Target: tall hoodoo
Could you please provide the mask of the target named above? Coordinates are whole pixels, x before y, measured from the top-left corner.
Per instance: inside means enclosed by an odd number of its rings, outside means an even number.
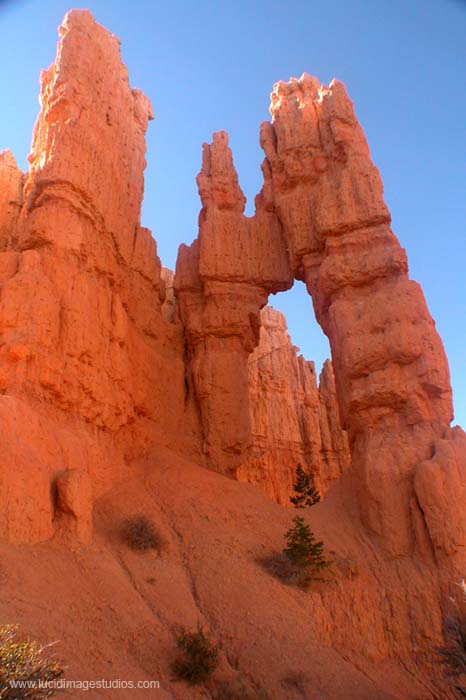
[[[393,556],[409,554],[415,545],[413,518],[422,520],[424,498],[414,488],[414,475],[424,460],[430,460],[437,439],[447,439],[453,409],[446,356],[418,284],[409,279],[406,255],[390,228],[390,216],[383,199],[380,175],[371,161],[367,143],[343,84],[335,81],[326,89],[316,79],[304,74],[301,78],[275,84],[272,96],[272,122],[261,126],[261,144],[265,151],[264,186],[256,201],[256,215],[250,220],[243,216],[244,202],[223,133],[206,150],[198,182],[203,204],[198,241],[193,244],[189,275],[196,276],[197,307],[203,309],[196,323],[197,344],[202,338],[203,361],[193,361],[193,376],[202,415],[205,435],[219,435],[215,464],[233,466],[230,451],[232,426],[242,425],[233,464],[239,466],[247,454],[249,430],[245,382],[234,379],[212,319],[234,318],[235,343],[242,349],[236,360],[235,374],[244,374],[248,354],[258,342],[256,318],[268,294],[291,287],[292,277],[304,281],[313,301],[317,320],[330,340],[340,412],[350,440],[356,488],[359,494],[363,520]],[[175,283],[182,308],[186,307],[186,251],[180,252]],[[188,337],[193,355],[199,352],[190,332]],[[252,287],[253,291],[244,303],[244,290]],[[235,402],[224,402],[234,389]],[[221,163],[220,168],[209,168],[212,163]],[[205,392],[206,372],[210,390]]]
[[[102,492],[120,472],[126,456],[133,454],[139,439],[169,440],[176,435],[180,440],[180,423],[190,432],[185,403],[182,329],[162,320],[160,296],[160,264],[150,232],[139,225],[145,163],[145,132],[153,111],[148,99],[138,90],[132,90],[120,54],[118,39],[96,23],[88,11],[70,11],[63,21],[55,64],[42,74],[39,116],[35,127],[29,171],[24,179],[10,154],[0,155],[0,273],[1,277],[0,316],[0,414],[7,436],[0,473],[0,534],[14,541],[31,542],[52,536],[57,519],[55,511],[70,500],[62,494],[77,491],[71,484],[84,484],[89,471],[95,496]],[[77,521],[77,531],[83,540],[89,537],[89,527],[79,524],[80,514],[89,512],[88,504],[78,503],[66,509]],[[28,425],[28,441],[21,433],[21,425]],[[82,500],[92,498],[88,488],[82,490]],[[163,398],[171,395],[170,410]]]
[[[270,203],[265,198],[259,198],[255,217],[247,218],[244,214],[245,198],[239,187],[226,132],[215,133],[212,145],[204,145],[202,169],[197,179],[203,207],[200,217],[199,239],[191,247],[181,246],[175,279],[175,288],[191,354],[191,368],[195,390],[202,416],[204,451],[210,464],[219,471],[230,473],[245,459],[252,440],[247,398],[248,386],[247,357],[258,343],[260,325],[259,310],[265,305],[269,293],[289,288],[293,282],[278,219]]]

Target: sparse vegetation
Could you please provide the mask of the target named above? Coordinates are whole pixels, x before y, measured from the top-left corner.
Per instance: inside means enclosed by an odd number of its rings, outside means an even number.
[[[185,628],[181,628],[176,637],[176,642],[180,653],[173,665],[173,672],[177,678],[186,682],[191,685],[203,683],[208,680],[218,664],[218,648],[205,634],[202,627],[199,623],[195,632],[188,632]]]
[[[39,687],[39,683],[44,684],[55,681],[63,675],[64,669],[58,660],[47,654],[47,647],[42,646],[39,642],[30,640],[17,640],[17,626],[13,625],[0,626],[0,700],[40,700],[51,697],[56,693],[55,688]],[[16,688],[11,687],[16,682],[27,684],[31,687]]]
[[[443,665],[445,670],[445,674],[450,682],[458,698],[466,698],[466,613],[463,606],[462,610],[457,606],[453,615],[448,618],[446,622],[444,632],[446,643],[439,651],[440,660]],[[466,603],[466,586],[464,580],[461,585],[463,590]]]
[[[150,520],[146,517],[142,515],[138,515],[127,519],[122,523],[121,530],[121,535],[122,539],[128,547],[134,551],[142,552],[150,550],[160,550],[161,546],[161,539]]]
[[[301,464],[298,464],[295,475],[294,490],[296,495],[290,498],[291,503],[293,504],[295,508],[304,508],[314,505],[320,501],[320,495],[317,489],[313,486],[309,475],[305,473]]]
[[[304,590],[308,589],[312,581],[311,577],[307,568],[295,564],[291,561],[282,553],[275,553],[267,557],[258,560],[262,567],[271,575],[286,585],[293,586]]]

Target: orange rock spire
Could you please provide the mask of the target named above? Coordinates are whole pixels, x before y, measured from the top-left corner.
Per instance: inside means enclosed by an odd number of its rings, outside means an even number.
[[[1,285],[0,412],[8,436],[0,476],[0,533],[15,541],[37,541],[51,536],[62,511],[78,522],[75,529],[83,540],[90,537],[89,504],[79,503],[97,496],[121,473],[126,459],[151,440],[179,441],[181,423],[191,445],[194,416],[185,402],[182,329],[164,321],[161,311],[161,270],[154,239],[140,224],[145,158],[145,133],[152,111],[148,98],[129,86],[127,72],[121,61],[118,39],[95,22],[89,11],[68,12],[60,29],[60,39],[55,63],[41,75],[41,110],[35,127],[29,171],[24,179],[10,154],[0,155],[0,263]],[[94,497],[88,487],[77,489],[90,476]],[[172,397],[168,411],[161,394]],[[29,434],[25,443],[22,428]]]

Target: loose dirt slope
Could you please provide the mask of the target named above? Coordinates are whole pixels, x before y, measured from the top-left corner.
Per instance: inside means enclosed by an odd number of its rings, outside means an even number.
[[[378,570],[362,533],[344,519],[336,491],[330,505],[324,503],[304,512],[335,562],[329,582],[317,584],[307,593],[285,586],[264,571],[259,561],[283,547],[283,537],[294,512],[271,502],[252,486],[241,484],[193,465],[164,450],[141,464],[96,505],[96,541],[86,548],[69,539],[61,527],[52,541],[32,546],[1,545],[1,584],[0,619],[20,623],[24,630],[45,642],[59,640],[57,651],[67,665],[67,679],[159,679],[161,690],[92,690],[89,697],[128,700],[136,697],[185,698],[214,698],[227,680],[232,688],[249,688],[252,698],[279,700],[372,700],[438,698],[445,697],[417,682],[415,667],[403,674],[398,660],[377,663],[387,644],[395,645],[396,630],[382,630],[380,610],[373,606],[376,586],[374,576],[387,576],[387,588],[392,588],[394,572]],[[208,688],[193,689],[173,680],[170,667],[176,651],[173,632],[179,624],[194,628],[199,619],[221,646],[221,664]],[[143,514],[152,519],[163,540],[162,553],[136,554],[121,540],[120,527],[127,515]],[[420,568],[418,578],[412,576],[410,596],[429,574]],[[343,639],[332,648],[326,646],[339,628]],[[238,690],[230,698],[250,697]],[[68,691],[69,698],[81,694],[77,691]],[[371,650],[372,663],[363,658]]]

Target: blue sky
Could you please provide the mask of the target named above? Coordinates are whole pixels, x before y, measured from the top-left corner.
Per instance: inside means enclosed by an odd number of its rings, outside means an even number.
[[[466,3],[461,0],[191,0],[151,1],[88,0],[84,6],[92,10],[97,20],[119,36],[132,85],[141,88],[152,100],[156,118],[149,128],[143,224],[152,229],[164,265],[174,268],[178,245],[195,238],[200,205],[194,180],[200,166],[202,142],[210,140],[213,130],[227,129],[242,187],[248,199],[247,212],[251,215],[254,196],[261,187],[260,161],[264,157],[258,143],[259,122],[268,119],[269,94],[273,83],[308,71],[327,84],[334,76],[345,81],[385,184],[385,197],[393,217],[393,229],[408,252],[411,276],[420,282],[448,353],[455,396],[456,421],[466,427],[466,246],[465,223],[466,107]],[[24,170],[36,113],[39,72],[54,60],[58,26],[71,0],[0,0],[0,80],[2,99],[0,114],[0,149],[10,148]],[[316,360],[318,367],[329,353],[327,342],[315,321],[310,301],[299,282],[290,292],[272,298],[272,304],[286,313],[292,338],[307,358]]]

